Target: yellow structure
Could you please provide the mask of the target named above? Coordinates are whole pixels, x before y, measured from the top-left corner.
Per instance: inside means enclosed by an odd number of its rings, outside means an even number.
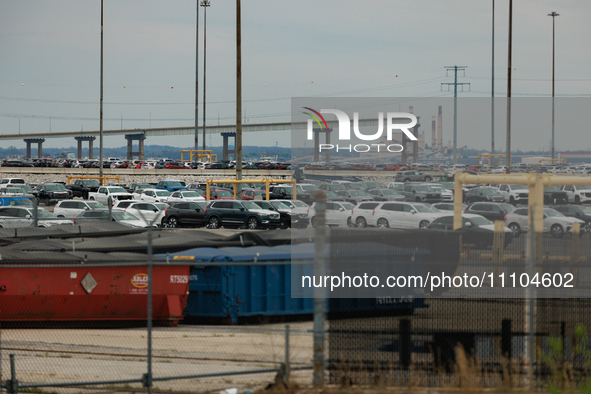
[[[536,233],[543,233],[544,188],[556,185],[591,185],[591,177],[559,176],[554,177],[553,174],[542,174],[534,173],[510,175],[472,175],[465,173],[455,175],[454,204],[454,229],[458,229],[462,227],[462,221],[461,216],[463,195],[462,184],[507,184],[524,185],[529,187],[528,212],[529,217],[528,221],[530,230],[532,227]]]
[[[486,153],[482,154],[478,154],[478,165],[481,165],[481,158],[488,158],[488,164],[490,167],[491,163],[491,157],[499,157],[499,163],[497,164],[502,165],[503,156],[504,157],[508,156],[505,154],[493,154]],[[509,156],[509,167],[511,164],[511,156]]]
[[[97,176],[68,176],[67,179],[67,184],[70,184],[71,179],[102,179],[103,183],[103,185],[106,185],[106,180],[109,179],[116,180],[118,184],[119,182],[120,184],[120,177],[116,176],[101,176],[103,177]]]
[[[544,164],[544,162],[548,162],[548,164],[551,164],[562,163],[566,164],[566,159],[541,159],[540,162],[540,164]]]
[[[248,183],[265,184],[266,188],[266,201],[270,200],[269,195],[269,187],[271,183],[277,183],[281,184],[286,183],[291,183],[293,194],[293,199],[297,199],[296,186],[296,179],[284,179],[280,180],[272,179],[263,179],[259,180],[253,179],[247,179],[237,180],[227,179],[217,180],[207,179],[206,182],[206,200],[210,201],[210,186],[214,184],[220,184],[218,183],[226,184],[228,183],[236,185],[237,184],[243,184]],[[236,189],[234,186],[234,200],[237,196],[236,193]]]
[[[203,157],[208,161],[211,162],[217,161],[217,154],[212,154],[212,150],[181,150],[181,161],[185,162],[184,161],[184,153],[189,153],[190,155],[190,162],[194,162],[194,157],[197,156],[198,160],[201,161]]]

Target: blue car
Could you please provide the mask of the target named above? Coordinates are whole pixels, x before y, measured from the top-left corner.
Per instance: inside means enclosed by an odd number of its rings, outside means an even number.
[[[188,188],[179,181],[177,180],[164,180],[162,181],[161,181],[157,184],[156,189],[159,189],[166,190],[172,193],[172,192],[180,190],[185,190]]]

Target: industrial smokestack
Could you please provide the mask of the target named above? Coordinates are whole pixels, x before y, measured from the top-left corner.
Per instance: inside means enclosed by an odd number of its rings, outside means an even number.
[[[436,116],[432,116],[432,130],[431,147],[432,151],[435,151],[436,149]]]
[[[443,148],[442,141],[442,106],[439,106],[438,109],[438,150],[440,150]]]

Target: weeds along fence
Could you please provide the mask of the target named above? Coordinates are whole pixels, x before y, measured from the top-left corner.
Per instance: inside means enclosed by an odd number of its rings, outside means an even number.
[[[390,297],[380,293],[377,297],[362,299],[343,297],[329,300],[327,345],[329,381],[335,384],[368,384],[438,386],[455,386],[468,384],[482,387],[542,385],[574,385],[587,382],[591,363],[591,349],[588,332],[591,328],[591,300],[589,296],[591,247],[590,234],[569,234],[560,238],[547,234],[523,234],[515,239],[507,232],[505,241],[492,233],[476,235],[460,231],[402,231],[382,229],[340,229],[331,231],[331,251],[330,272],[339,274],[343,268],[351,275],[363,272],[383,277],[387,274],[420,275],[441,275],[442,270],[452,276],[477,276],[484,279],[483,287],[459,286],[431,289],[408,288],[406,297],[399,289]],[[572,287],[566,292],[555,292],[557,283],[548,282],[547,278],[565,278],[569,274],[573,275]],[[361,303],[375,305],[372,311],[360,309]],[[521,275],[529,275],[527,283],[519,284]],[[530,285],[546,277],[544,284]],[[512,285],[511,274],[515,274],[516,286]],[[397,266],[396,270],[387,270],[384,266]],[[503,274],[505,279],[503,288],[500,279]],[[346,256],[352,256],[349,265]]]

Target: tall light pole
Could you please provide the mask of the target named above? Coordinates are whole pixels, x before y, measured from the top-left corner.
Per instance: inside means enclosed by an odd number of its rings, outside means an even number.
[[[494,116],[494,48],[495,50],[494,41],[494,5],[496,1],[492,0],[492,66],[491,68],[492,72],[491,81],[492,79],[491,88],[491,154],[495,154],[495,139]]]
[[[101,32],[100,55],[100,116],[99,155],[99,173],[100,177],[103,177],[103,0],[101,0]],[[102,179],[103,183],[104,185],[104,179]]]
[[[507,129],[506,142],[507,146],[506,169],[506,173],[509,174],[511,173],[511,92],[512,78],[511,74],[512,62],[512,11],[513,7],[512,6],[513,0],[509,0],[509,14],[508,37],[508,64],[507,87]]]
[[[207,149],[206,148],[206,90],[206,11],[210,4],[210,0],[201,0],[201,6],[204,7],[204,73],[203,77],[204,81],[203,88],[203,132],[202,136],[203,140],[202,142],[203,150]]]
[[[236,171],[236,180],[242,180],[242,82],[241,69],[242,71],[241,62],[241,0],[236,0],[236,79],[236,130],[235,149]],[[242,187],[240,183],[235,185],[238,197],[241,193]]]
[[[554,11],[547,16],[551,16],[553,21],[553,30],[552,41],[553,39],[552,48],[552,137],[551,158],[554,159],[555,157],[555,107],[554,103],[555,93],[555,17],[560,15]]]
[[[198,142],[199,137],[198,134],[198,80],[199,82],[198,73],[198,65],[199,43],[199,29],[198,25],[199,21],[199,0],[197,0],[196,7],[196,77],[195,82],[196,80],[195,91],[195,122],[194,149],[197,150],[199,149]]]

